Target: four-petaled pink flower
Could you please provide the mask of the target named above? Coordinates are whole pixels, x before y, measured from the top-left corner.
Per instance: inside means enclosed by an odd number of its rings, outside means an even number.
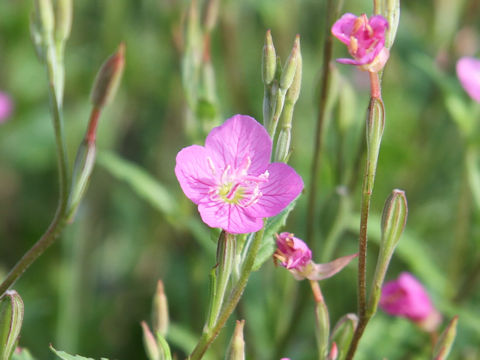
[[[328,278],[332,276],[344,268],[354,258],[359,254],[355,254],[342,257],[325,264],[317,264],[312,261],[312,253],[306,243],[300,239],[294,237],[292,233],[284,232],[276,235],[277,241],[277,249],[274,254],[274,262],[281,265],[291,272],[295,279],[300,280],[306,279],[313,280],[320,280]]]
[[[0,91],[0,123],[2,123],[6,121],[10,116],[13,110],[13,103],[9,95],[5,93]]]
[[[300,176],[289,166],[283,163],[270,163],[272,142],[265,128],[254,119],[245,115],[235,115],[220,126],[213,129],[206,138],[205,146],[192,145],[183,149],[177,154],[175,172],[181,187],[187,197],[197,205],[203,221],[211,227],[218,227],[230,233],[246,233],[258,231],[263,227],[263,218],[277,215],[293,200],[299,195],[303,188],[303,182]]]
[[[344,58],[336,59],[339,63],[355,65],[362,70],[373,72],[378,72],[383,68],[389,56],[389,51],[385,46],[385,37],[388,26],[388,22],[382,15],[375,15],[370,19],[364,14],[358,17],[350,13],[346,13],[340,19],[336,21],[331,30],[334,36],[347,45],[349,52],[353,59]]]
[[[471,98],[480,103],[480,60],[472,57],[463,57],[459,59],[456,65],[456,70],[458,78],[465,91],[466,91]]]
[[[420,282],[414,276],[407,272],[403,272],[397,279],[386,283],[383,287],[379,305],[384,311],[391,315],[403,317],[407,318],[427,331],[432,331],[437,328],[441,321],[441,316],[433,306],[428,294]]]

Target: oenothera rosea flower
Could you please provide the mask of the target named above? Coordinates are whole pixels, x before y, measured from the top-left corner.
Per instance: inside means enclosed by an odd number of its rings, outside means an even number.
[[[270,163],[272,148],[272,141],[264,127],[251,117],[244,115],[234,115],[222,125],[213,129],[206,138],[205,146],[193,145],[183,149],[177,154],[175,172],[179,183],[186,196],[196,204],[203,221],[211,227],[217,227],[234,234],[254,232],[263,228],[263,219],[277,215],[300,194],[303,188],[303,182],[300,176],[289,166],[283,163]]]
[[[471,98],[480,103],[480,60],[472,57],[463,57],[459,59],[456,65],[456,70],[458,78],[462,86]]]
[[[345,58],[336,59],[339,63],[354,65],[358,66],[361,70],[373,72],[378,72],[383,68],[389,56],[389,51],[385,46],[385,37],[388,26],[388,22],[382,15],[375,15],[369,19],[365,14],[358,16],[350,13],[346,13],[338,20],[333,25],[331,31],[334,36],[347,45],[349,52],[353,59]]]
[[[274,254],[274,262],[284,267],[291,272],[295,279],[300,280],[306,279],[313,280],[320,280],[328,278],[334,275],[345,267],[354,258],[359,254],[354,254],[342,257],[325,264],[317,264],[312,261],[312,252],[304,241],[295,237],[292,233],[284,232],[276,235],[277,241],[277,249]]]
[[[383,287],[379,305],[384,311],[391,315],[403,317],[407,318],[418,325],[426,331],[432,331],[437,328],[441,321],[441,316],[438,311],[434,308],[429,296],[423,286],[414,276],[407,272],[402,272],[397,279],[386,283]]]
[[[12,112],[13,108],[13,103],[9,95],[5,93],[0,91],[0,123],[2,123],[6,121],[10,116]]]

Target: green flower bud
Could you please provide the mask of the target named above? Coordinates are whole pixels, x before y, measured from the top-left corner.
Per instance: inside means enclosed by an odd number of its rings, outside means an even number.
[[[233,336],[229,345],[225,359],[228,360],[245,360],[245,345],[243,333],[244,325],[246,320],[237,320]]]
[[[383,102],[380,97],[371,98],[368,110],[366,126],[367,154],[368,168],[368,175],[365,184],[365,191],[369,193],[373,192],[374,177],[378,159],[378,155],[384,130],[385,120],[385,114]]]
[[[73,9],[72,0],[56,0],[56,16],[55,37],[57,41],[65,41],[69,36],[71,31],[72,21],[72,17]]]
[[[337,359],[342,360],[344,359],[348,351],[355,330],[358,323],[358,318],[356,314],[350,313],[345,315],[338,321],[333,330],[330,338],[331,342],[336,343],[338,352]]]
[[[143,321],[141,323],[143,334],[143,338],[144,348],[149,360],[161,360],[160,353],[155,337],[150,330],[147,324]]]
[[[15,350],[21,329],[24,313],[24,305],[22,299],[16,291],[12,290],[7,290],[0,298],[0,359],[5,359],[6,360],[10,359]]]
[[[296,69],[299,62],[300,54],[300,37],[301,36],[297,35],[291,52],[289,56],[283,69],[282,74],[280,80],[280,87],[283,91],[289,89],[293,82],[296,73]]]
[[[94,106],[99,109],[108,104],[113,98],[118,88],[123,72],[125,61],[125,45],[121,42],[116,52],[109,57],[102,65],[95,79],[91,94],[91,101]]]
[[[271,30],[267,30],[265,40],[265,44],[263,49],[262,64],[262,78],[265,85],[270,85],[274,79],[276,71],[277,62],[276,53],[271,34]]]
[[[399,23],[400,13],[400,0],[386,0],[384,11],[384,16],[388,21],[389,25],[386,34],[385,42],[385,46],[388,50],[391,48],[395,39]]]
[[[153,303],[152,320],[153,328],[154,332],[159,334],[164,337],[167,333],[169,322],[168,303],[166,295],[165,295],[163,282],[160,279],[157,284],[156,292],[154,296]]]
[[[47,38],[51,36],[54,29],[54,13],[52,4],[51,0],[35,0],[35,15],[38,28],[41,31],[44,41],[47,42]]]
[[[458,319],[458,316],[454,316],[454,318],[450,322],[447,327],[442,333],[439,338],[435,346],[434,351],[433,360],[443,360],[447,359],[451,349],[456,337],[456,331]]]

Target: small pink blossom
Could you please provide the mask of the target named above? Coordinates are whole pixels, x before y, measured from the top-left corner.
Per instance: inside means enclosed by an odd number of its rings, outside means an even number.
[[[213,129],[208,135],[204,146],[193,145],[183,149],[177,154],[175,172],[181,187],[187,197],[197,205],[203,221],[211,227],[218,227],[230,233],[246,233],[258,231],[263,227],[263,219],[277,215],[292,201],[299,195],[303,188],[303,182],[300,176],[289,166],[283,163],[270,163],[272,142],[265,128],[254,119],[245,115],[235,115],[220,126]]]
[[[457,76],[461,84],[464,89],[473,100],[480,103],[480,60],[472,57],[463,57],[457,61],[456,68]]]
[[[274,255],[274,261],[289,270],[297,280],[309,279],[310,280],[320,280],[328,278],[332,276],[344,268],[354,258],[359,254],[355,254],[342,257],[325,264],[317,264],[312,261],[312,253],[306,243],[300,239],[294,237],[292,233],[284,232],[277,235],[277,249]]]
[[[336,60],[340,63],[354,65],[365,71],[376,72],[380,71],[384,66],[389,57],[389,51],[385,46],[385,37],[388,26],[388,22],[382,15],[375,15],[370,19],[364,14],[358,17],[350,13],[346,13],[331,27],[332,34],[342,42],[347,45],[349,53],[354,59],[342,58]]]
[[[13,110],[13,103],[9,95],[5,93],[0,91],[0,123],[2,123],[6,121],[10,116]]]
[[[412,275],[407,272],[403,272],[397,279],[386,283],[383,287],[379,305],[384,311],[391,315],[405,317],[419,325],[427,331],[432,331],[441,323],[441,316],[433,306],[428,294],[421,283]]]

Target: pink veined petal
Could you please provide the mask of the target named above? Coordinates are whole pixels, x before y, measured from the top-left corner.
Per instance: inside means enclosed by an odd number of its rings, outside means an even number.
[[[197,145],[192,145],[181,150],[177,155],[176,160],[175,173],[182,189],[186,196],[196,204],[199,203],[207,197],[211,186],[215,185],[213,176],[207,160],[207,152],[204,147]]]
[[[270,161],[272,146],[272,142],[265,128],[250,116],[242,115],[235,115],[227,120],[224,124],[213,129],[206,138],[205,146],[210,154],[215,165],[222,167],[229,165],[233,168],[239,168],[244,165],[249,157],[251,162],[248,173],[252,175],[259,175],[264,172]]]
[[[332,27],[331,31],[334,36],[344,43],[348,45],[350,42],[350,38],[353,28],[354,23],[357,18],[354,14],[346,13],[340,19],[336,21]]]
[[[257,203],[250,206],[245,209],[249,215],[256,218],[269,217],[277,215],[299,195],[303,188],[303,179],[297,174],[293,168],[283,163],[271,163],[267,169],[269,173],[268,181],[260,185],[260,190],[262,194]]]
[[[377,44],[373,50],[368,52],[363,56],[361,58],[357,58],[358,65],[362,65],[372,63],[378,55],[384,48],[384,41],[378,43]]]
[[[214,204],[199,204],[198,209],[204,222],[211,227],[219,227],[232,234],[241,234],[259,231],[263,226],[263,218],[255,218],[248,215],[244,210],[244,209],[236,205],[219,202]]]
[[[346,58],[338,58],[335,60],[339,63],[351,65],[365,65],[354,59]]]
[[[457,63],[456,68],[457,76],[462,86],[471,98],[480,103],[480,60],[472,57],[462,57]]]
[[[345,256],[336,259],[330,262],[323,264],[314,264],[312,272],[306,276],[309,280],[313,280],[317,281],[332,277],[334,275],[340,271],[349,264],[352,260],[358,256],[358,252],[354,254]]]

